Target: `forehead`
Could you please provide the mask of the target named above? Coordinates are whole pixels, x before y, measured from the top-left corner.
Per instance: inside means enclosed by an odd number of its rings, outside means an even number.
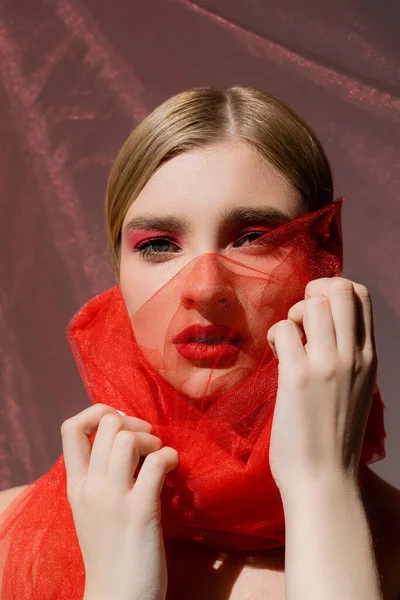
[[[172,159],[160,167],[151,177],[129,208],[124,222],[143,213],[155,215],[173,213],[178,213],[187,219],[195,222],[199,219],[216,219],[228,210],[238,206],[264,207],[269,206],[277,209],[294,218],[304,213],[304,207],[299,192],[290,184],[286,177],[247,143],[240,141],[228,141],[211,146],[186,152]]]

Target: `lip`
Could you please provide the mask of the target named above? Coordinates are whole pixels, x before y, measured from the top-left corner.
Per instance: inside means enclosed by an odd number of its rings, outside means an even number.
[[[172,342],[176,344],[192,344],[213,345],[230,345],[237,346],[246,340],[245,336],[231,327],[220,325],[210,324],[206,325],[200,324],[193,324],[184,330],[172,339]]]
[[[201,366],[210,366],[216,362],[220,365],[222,360],[224,366],[228,366],[227,361],[228,361],[230,367],[236,360],[240,351],[240,347],[232,344],[216,344],[194,343],[182,343],[176,345],[177,351],[185,358]]]

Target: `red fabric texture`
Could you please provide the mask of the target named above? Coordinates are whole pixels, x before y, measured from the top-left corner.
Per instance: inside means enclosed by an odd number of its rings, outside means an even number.
[[[341,276],[343,263],[341,221],[342,198],[330,205],[291,221],[226,255],[204,254],[186,265],[130,318],[119,285],[93,298],[72,319],[67,333],[82,379],[92,403],[103,403],[150,422],[163,443],[177,449],[180,459],[178,467],[168,475],[162,493],[162,525],[165,536],[179,540],[234,550],[253,550],[283,545],[285,541],[284,513],[280,495],[269,468],[269,445],[278,380],[277,362],[266,340],[267,331],[275,322],[286,318],[289,307],[304,298],[304,289],[308,282],[316,278]],[[0,522],[0,587],[2,600],[39,599],[64,600],[82,597],[84,588],[84,567],[66,493],[66,473],[62,454],[52,468],[30,486],[5,512]],[[206,322],[205,314],[183,306],[182,296],[208,277],[217,277],[230,301],[220,306],[218,324],[230,325],[234,331],[248,332],[248,343],[228,365],[215,360],[210,368],[201,370],[180,355],[170,341],[175,334],[194,322]],[[358,481],[362,488],[365,465],[384,458],[384,406],[376,384],[364,438]],[[193,380],[199,371],[207,374],[200,386],[193,387]]]

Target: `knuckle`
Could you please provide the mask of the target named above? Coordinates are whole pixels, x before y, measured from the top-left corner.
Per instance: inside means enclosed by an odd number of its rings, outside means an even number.
[[[76,425],[77,425],[75,417],[71,417],[63,421],[61,425],[61,434],[63,435],[68,434],[71,430],[75,429]]]
[[[295,317],[304,310],[305,300],[303,300],[298,302],[291,307],[288,312],[288,317],[291,318]]]
[[[370,293],[368,289],[365,285],[361,284],[357,284],[356,289],[357,292],[361,299],[366,300],[370,300]]]
[[[340,362],[338,362],[337,368],[336,372],[345,374],[351,372],[355,374],[357,373],[360,365],[357,352],[355,348],[351,348],[347,352],[343,351],[340,356]]]
[[[337,363],[333,360],[326,360],[322,361],[319,361],[315,364],[314,368],[320,378],[329,381],[333,380],[337,375],[338,371],[338,367]]]
[[[324,295],[320,294],[309,297],[306,301],[308,308],[313,308],[318,307],[322,305],[327,305],[329,304],[328,300]]]
[[[148,467],[152,469],[159,470],[157,471],[163,470],[164,464],[164,463],[160,454],[156,452],[150,454],[146,457],[145,462],[146,462]]]
[[[96,403],[63,421],[61,425],[61,434],[63,435],[79,427],[84,425],[86,420],[90,414],[92,419],[94,415],[100,421],[105,416],[104,411],[109,408],[106,404]]]
[[[127,445],[136,444],[137,441],[137,437],[134,432],[133,432],[126,430],[122,430],[117,433],[116,440],[120,443],[124,445]]]
[[[288,319],[293,319],[297,312],[295,307],[294,309],[293,305],[288,311],[287,315]]]
[[[121,417],[113,413],[107,413],[101,417],[100,422],[101,423],[105,424],[106,427],[116,427],[120,425],[121,421]]]
[[[97,403],[91,407],[93,410],[95,417],[99,422],[105,416],[109,414],[113,414],[115,413],[110,413],[110,408],[111,407],[106,404],[102,403]]]
[[[371,348],[369,348],[364,350],[364,358],[365,362],[370,369],[376,372],[378,363],[377,355],[375,350]]]
[[[313,280],[309,282],[308,282],[305,288],[305,293],[311,295],[312,295],[315,288],[318,280]]]
[[[87,408],[80,412],[77,416],[81,416],[81,419],[85,420],[89,420],[91,421],[95,420],[99,422],[104,414],[107,408],[106,404],[97,403]]]
[[[344,294],[348,294],[353,293],[354,289],[354,287],[352,281],[348,279],[340,278],[333,278],[332,281],[332,288],[334,293]]]
[[[276,329],[275,333],[283,332],[289,328],[293,327],[294,325],[292,321],[288,319],[287,319],[279,321],[275,325]]]

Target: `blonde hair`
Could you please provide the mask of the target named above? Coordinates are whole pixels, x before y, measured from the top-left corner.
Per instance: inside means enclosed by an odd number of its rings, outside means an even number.
[[[309,212],[333,202],[333,184],[330,166],[321,144],[313,130],[287,103],[259,88],[248,86],[235,86],[224,91],[210,87],[199,87],[184,91],[166,100],[152,111],[131,133],[119,152],[111,169],[107,186],[105,208],[108,245],[118,279],[121,233],[122,224],[129,207],[150,178],[161,165],[183,152],[207,146],[233,138],[245,140],[263,157],[272,163],[300,193]]]

